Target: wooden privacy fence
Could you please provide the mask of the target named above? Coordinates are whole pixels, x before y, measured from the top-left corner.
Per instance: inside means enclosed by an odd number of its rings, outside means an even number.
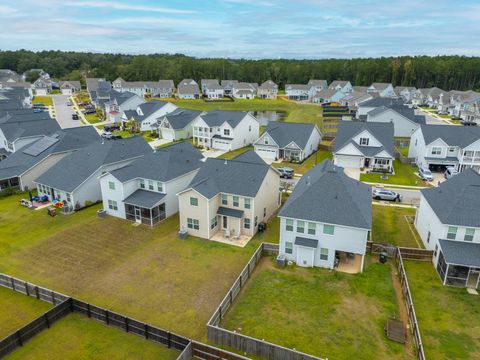
[[[425,249],[411,248],[399,247],[398,249],[402,256],[402,259],[406,260],[427,261],[432,261],[433,256],[433,252],[434,251]]]
[[[367,241],[366,250],[368,252],[370,252],[374,254],[378,254],[384,252],[390,257],[395,257],[397,252],[397,247],[389,244],[379,243],[373,242],[371,241]]]
[[[262,243],[257,249],[249,261],[235,281],[220,304],[217,308],[207,324],[208,339],[219,344],[232,347],[248,353],[264,357],[269,360],[323,360],[320,358],[313,356],[291,349],[283,347],[278,345],[221,328],[220,325],[222,318],[240,292],[242,288],[251,275],[256,266],[264,254],[277,254],[279,250],[279,244]]]

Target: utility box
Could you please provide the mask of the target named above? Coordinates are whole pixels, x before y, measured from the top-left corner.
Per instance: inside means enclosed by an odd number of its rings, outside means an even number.
[[[185,240],[188,234],[186,230],[180,230],[178,233],[178,235],[179,239],[184,240]]]
[[[286,265],[286,259],[285,255],[278,255],[276,259],[277,265],[279,267],[285,267]]]

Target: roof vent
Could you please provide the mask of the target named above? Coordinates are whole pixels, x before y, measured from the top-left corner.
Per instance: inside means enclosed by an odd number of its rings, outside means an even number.
[[[224,164],[225,165],[227,165],[228,162],[227,159],[225,159]]]

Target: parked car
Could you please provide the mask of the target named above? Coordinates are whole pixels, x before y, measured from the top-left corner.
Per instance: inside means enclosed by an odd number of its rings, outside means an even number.
[[[46,107],[44,103],[35,103],[34,105],[33,103],[33,108],[44,108]]]
[[[108,138],[111,140],[117,140],[122,139],[122,136],[118,134],[113,134]]]
[[[94,109],[86,109],[82,112],[86,115],[91,114],[95,114],[96,112],[96,110]]]
[[[39,113],[44,111],[44,109],[36,108],[34,108],[33,111],[33,113]]]
[[[104,126],[104,131],[107,131],[111,132],[116,130],[120,130],[120,126],[115,124],[108,124]]]
[[[276,169],[280,172],[280,177],[283,178],[288,179],[292,179],[294,176],[294,171],[292,168],[286,167],[281,167]]]
[[[465,126],[477,126],[477,123],[473,121],[462,121],[462,125]]]
[[[447,167],[444,173],[445,180],[446,179],[448,179],[458,174],[458,171],[453,167]]]
[[[73,115],[72,113],[72,119],[75,120],[79,120],[79,118],[78,114],[74,113]]]
[[[401,195],[391,190],[379,188],[373,188],[372,191],[372,197],[377,200],[381,200],[396,201],[400,202],[402,197],[401,196]]]
[[[112,133],[107,131],[104,131],[101,135],[102,138],[110,139],[112,135]]]
[[[433,176],[431,171],[429,169],[419,168],[418,174],[421,179],[427,181],[431,181],[433,180]]]

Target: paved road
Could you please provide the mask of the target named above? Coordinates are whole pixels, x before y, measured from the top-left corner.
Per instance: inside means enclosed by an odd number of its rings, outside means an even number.
[[[79,120],[72,120],[72,114],[74,114],[73,106],[68,106],[68,96],[64,95],[54,95],[52,96],[56,114],[56,119],[61,128],[69,128],[83,126]]]
[[[427,125],[428,124],[437,125],[449,125],[447,122],[441,119],[433,117],[432,115],[427,112],[422,110],[423,109],[415,109],[415,113],[418,115],[424,115],[426,120]]]

